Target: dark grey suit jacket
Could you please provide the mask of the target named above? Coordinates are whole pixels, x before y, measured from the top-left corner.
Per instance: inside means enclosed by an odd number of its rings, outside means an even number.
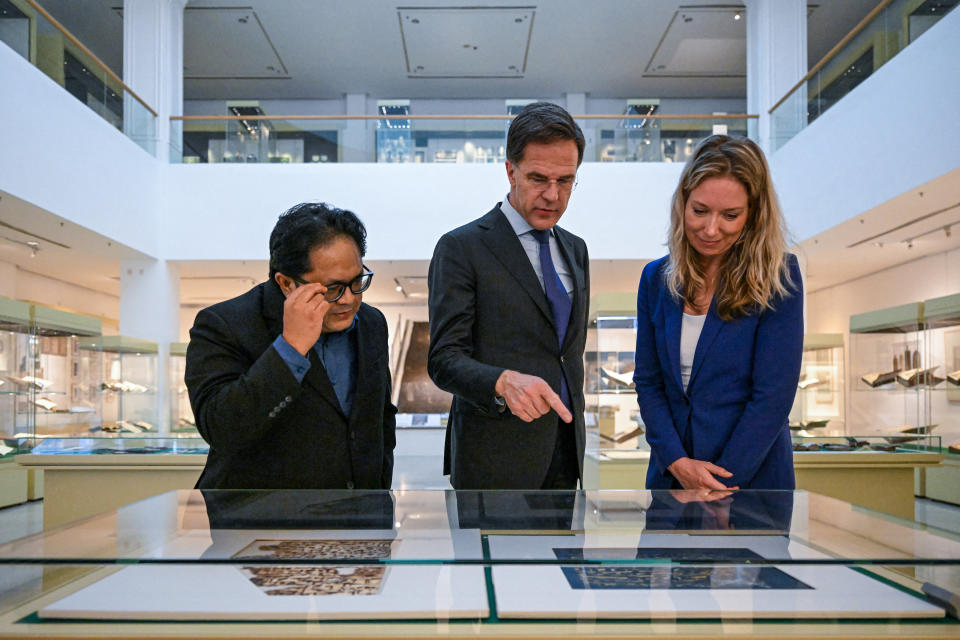
[[[387,350],[387,328],[383,313],[363,303],[360,307],[356,331],[357,380],[351,415],[345,416],[323,366],[312,349],[309,355],[312,366],[300,384],[271,343],[282,333],[284,296],[276,282],[268,281],[237,297],[204,309],[196,317],[187,351],[185,379],[199,432],[210,445],[208,460],[196,487],[224,489],[389,489],[392,481],[396,407],[391,403],[391,383]]]
[[[430,348],[428,366],[431,378],[439,387],[454,394],[447,430],[444,467],[456,489],[540,489],[554,453],[559,417],[552,411],[529,424],[496,406],[494,386],[504,368],[542,377],[559,394],[562,375],[566,375],[572,402],[573,426],[561,423],[560,428],[574,429],[581,470],[584,448],[583,356],[589,303],[589,264],[584,240],[556,226],[557,242],[574,278],[571,318],[562,349],[558,344],[555,324],[545,293],[516,234],[498,205],[483,217],[446,234],[438,241],[429,269]]]

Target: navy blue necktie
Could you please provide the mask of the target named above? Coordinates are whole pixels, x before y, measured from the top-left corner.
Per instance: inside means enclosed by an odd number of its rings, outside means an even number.
[[[571,313],[572,304],[563,284],[556,270],[552,257],[549,243],[550,231],[532,229],[531,233],[537,240],[539,244],[539,256],[546,296],[554,319],[557,330],[558,344],[562,348]],[[560,397],[567,409],[571,407],[569,390],[568,390],[565,375],[562,381]]]

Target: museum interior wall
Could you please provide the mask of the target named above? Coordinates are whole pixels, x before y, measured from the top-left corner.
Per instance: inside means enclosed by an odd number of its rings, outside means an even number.
[[[8,47],[0,47],[0,81],[4,87],[16,87],[16,91],[5,92],[0,104],[0,113],[11,125],[6,128],[0,148],[0,195],[9,194],[41,210],[101,234],[120,244],[153,256],[159,253],[157,205],[160,200],[158,162],[119,131]]]

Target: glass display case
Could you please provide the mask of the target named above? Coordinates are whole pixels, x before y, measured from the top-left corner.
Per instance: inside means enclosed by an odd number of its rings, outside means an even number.
[[[31,380],[31,397],[24,423],[28,426],[24,434],[35,440],[53,436],[68,436],[85,434],[98,429],[101,422],[99,386],[101,380],[96,359],[79,347],[82,339],[100,335],[102,323],[96,318],[35,305],[32,309],[34,336],[30,342],[31,352],[28,357]]]
[[[97,391],[101,409],[102,419],[99,425],[90,429],[89,433],[115,434],[124,436],[158,432],[157,417],[157,346],[156,342],[121,336],[99,336],[80,340],[79,347],[89,361],[94,374],[90,377],[98,382]]]
[[[5,298],[0,298],[0,461],[8,460],[21,451],[21,445],[29,434],[32,423],[32,401],[34,389],[33,368],[31,360],[33,333],[30,318],[30,304]]]
[[[184,378],[185,372],[186,352],[188,343],[171,343],[169,349],[170,401],[171,433],[190,435],[198,433]]]
[[[930,391],[930,430],[940,436],[949,453],[960,456],[960,294],[947,296],[924,301],[924,321],[926,328],[926,355],[924,359],[926,370],[926,386]]]
[[[180,436],[130,435],[125,437],[105,436],[72,437],[58,438],[46,438],[36,444],[30,453],[36,456],[51,455],[92,455],[119,454],[209,454],[209,445],[199,436],[191,437]]]
[[[941,439],[937,436],[917,434],[902,434],[886,436],[870,435],[823,435],[793,434],[792,439],[794,452],[870,452],[895,453],[939,452],[941,448]]]
[[[590,322],[588,326],[585,353],[585,402],[587,414],[594,420],[588,420],[587,450],[622,448],[635,449],[639,446],[646,447],[633,379],[636,336],[635,293],[609,293],[596,295],[591,302]]]
[[[923,303],[912,303],[886,309],[850,316],[850,387],[851,391],[848,432],[853,433],[887,435],[909,435],[924,434],[930,431],[929,408],[930,389],[943,381],[942,374],[936,375],[929,362],[928,337],[924,329]]]
[[[789,416],[790,431],[803,435],[812,434],[837,435],[845,433],[844,370],[843,334],[805,334],[801,370],[796,397]]]
[[[706,499],[696,491],[209,491],[167,492],[42,534],[0,545],[5,580],[0,583],[0,634],[13,636],[78,635],[197,637],[359,636],[364,637],[490,636],[505,637],[621,636],[854,637],[955,635],[960,573],[960,540],[954,535],[804,491],[742,491]]]
[[[921,495],[942,501],[960,505],[960,293],[924,301],[925,334],[927,351],[925,361],[928,368],[926,384],[929,391],[929,430],[939,436],[943,443],[944,460],[937,468],[927,468],[918,485]]]

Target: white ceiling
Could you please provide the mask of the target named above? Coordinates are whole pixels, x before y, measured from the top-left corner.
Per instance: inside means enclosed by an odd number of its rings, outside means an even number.
[[[906,192],[876,207],[800,243],[798,247],[808,259],[807,287],[810,293],[929,255],[960,248],[960,168]]]
[[[119,295],[119,271],[121,261],[150,257],[6,193],[0,190],[0,261],[17,265],[21,269],[55,278],[97,291]],[[26,245],[35,241],[40,247],[35,251]]]
[[[744,6],[739,0],[724,3],[705,0],[559,0],[517,2],[508,6],[501,0],[451,0],[410,8],[385,0],[191,0],[186,7],[184,22],[185,99],[337,99],[348,93],[366,93],[377,98],[514,98],[551,97],[581,91],[595,98],[680,97],[742,98],[745,94],[745,21],[732,19]],[[45,7],[110,66],[122,75],[122,2],[118,0],[40,0]],[[808,4],[808,52],[812,66],[875,5],[879,0],[820,0]],[[405,24],[417,12],[422,20],[417,26]]]

